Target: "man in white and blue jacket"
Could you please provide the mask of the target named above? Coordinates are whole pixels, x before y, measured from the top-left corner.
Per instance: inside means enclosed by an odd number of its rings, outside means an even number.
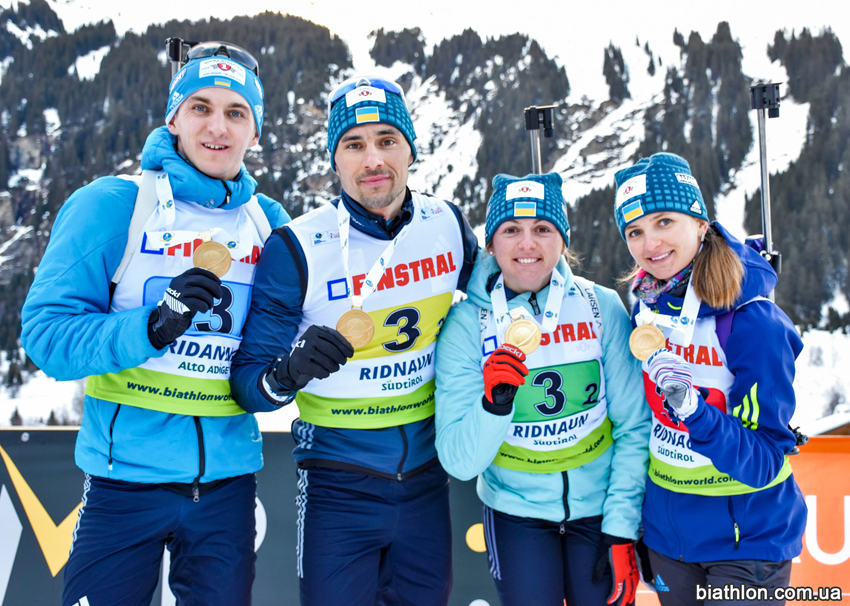
[[[83,501],[65,574],[63,605],[96,604],[148,605],[158,581],[164,546],[171,552],[170,586],[179,603],[241,605],[250,603],[254,569],[256,471],[262,467],[261,438],[255,418],[236,405],[229,392],[229,361],[239,346],[257,262],[264,243],[261,234],[290,220],[278,202],[253,195],[257,184],[242,164],[246,149],[259,141],[263,116],[263,93],[255,59],[241,48],[216,41],[197,45],[170,85],[165,126],[152,131],[143,149],[141,182],[113,177],[100,178],[72,194],[58,215],[51,238],[22,311],[22,341],[29,356],[47,374],[63,381],[89,377],[74,458],[85,474]],[[194,264],[195,253],[203,244],[225,251],[216,274]],[[152,211],[148,217],[133,211],[147,200]],[[127,262],[122,278],[113,279],[124,255]],[[130,217],[144,224],[134,238]]]
[[[438,462],[434,441],[434,353],[437,335],[457,289],[465,289],[478,248],[477,239],[457,206],[407,189],[408,166],[415,160],[415,131],[400,88],[394,83],[374,78],[346,81],[330,95],[328,146],[333,167],[341,179],[342,193],[338,199],[299,218],[272,234],[260,263],[242,348],[233,363],[232,388],[239,405],[252,412],[272,411],[296,401],[300,417],[293,425],[299,482],[298,563],[302,604],[370,606],[396,594],[409,604],[446,604],[451,586],[451,538],[447,475]],[[373,336],[358,329],[373,325]]]

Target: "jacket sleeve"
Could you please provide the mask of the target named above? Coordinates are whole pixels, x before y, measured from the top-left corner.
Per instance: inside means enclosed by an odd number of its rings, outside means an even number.
[[[596,285],[595,290],[599,299],[603,319],[602,356],[605,378],[608,409],[608,416],[612,423],[613,451],[609,484],[603,510],[602,532],[613,536],[636,540],[640,523],[648,467],[649,451],[648,446],[651,428],[651,413],[645,399],[642,374],[640,362],[631,355],[628,342],[632,328],[629,316],[618,295],[612,290]]]
[[[772,302],[759,300],[739,308],[735,313],[725,350],[728,369],[736,376],[726,405],[731,414],[725,414],[714,406],[707,405],[701,396],[696,412],[685,421],[694,450],[711,458],[717,469],[752,487],[763,487],[775,479],[784,463],[785,457],[795,446],[796,438],[788,426],[795,409],[795,394],[793,388],[795,361],[802,349],[802,341],[790,319]]]
[[[464,253],[463,265],[459,276],[457,289],[465,293],[480,248],[477,237],[474,233],[467,219],[458,206],[452,203],[448,203],[457,218],[461,231],[463,241]]]
[[[100,179],[75,192],[62,207],[55,221],[48,246],[39,265],[22,310],[22,343],[28,355],[46,374],[59,380],[70,380],[133,368],[150,358],[162,356],[166,350],[157,351],[147,337],[147,322],[154,305],[109,314],[111,278],[121,261],[127,242],[129,225],[138,189],[137,185],[127,180],[109,177]]]
[[[296,239],[288,228],[284,227],[273,232],[266,242],[256,270],[250,310],[243,328],[241,345],[231,364],[231,389],[236,402],[249,413],[273,411],[290,402],[295,393],[276,393],[271,391],[265,377],[275,360],[281,355],[288,356],[292,342],[297,333],[303,314],[303,304],[307,284],[306,263]]]
[[[279,228],[291,221],[291,217],[279,202],[263,194],[257,193],[256,196],[259,204],[266,216],[270,224],[272,230]]]
[[[508,431],[513,414],[501,416],[489,413],[483,408],[484,385],[481,367],[481,339],[477,309],[471,302],[463,301],[450,311],[437,343],[436,356],[436,444],[439,460],[448,473],[461,480],[469,480],[480,474],[492,463]]]

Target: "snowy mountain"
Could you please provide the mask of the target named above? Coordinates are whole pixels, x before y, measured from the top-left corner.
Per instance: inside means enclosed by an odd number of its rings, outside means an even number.
[[[747,234],[747,205],[759,188],[759,157],[754,113],[748,111],[748,85],[755,81],[798,81],[785,69],[790,60],[771,60],[766,48],[779,46],[772,32],[743,48],[735,30],[715,23],[701,36],[676,26],[664,31],[645,28],[613,40],[600,37],[579,56],[547,54],[556,46],[550,39],[545,47],[524,33],[482,37],[471,29],[430,41],[416,28],[372,32],[365,55],[362,34],[348,47],[323,28],[297,18],[266,13],[253,18],[150,26],[139,34],[111,22],[66,28],[70,4],[34,0],[9,4],[0,15],[0,100],[2,116],[0,191],[0,316],[7,328],[0,369],[7,385],[0,389],[0,424],[8,424],[16,408],[25,423],[41,423],[52,413],[59,422],[79,419],[82,383],[59,384],[30,366],[16,346],[15,318],[46,242],[55,213],[73,189],[100,175],[138,170],[138,156],[145,133],[161,122],[167,70],[160,43],[168,33],[195,39],[221,37],[254,41],[267,93],[267,131],[246,162],[265,191],[275,194],[294,215],[334,198],[337,188],[325,151],[324,96],[330,82],[338,82],[356,70],[392,78],[403,84],[418,136],[419,159],[411,170],[411,187],[460,203],[474,225],[481,225],[491,177],[498,172],[530,173],[529,139],[522,127],[522,107],[533,104],[557,104],[555,138],[544,142],[544,168],[562,174],[565,198],[573,205],[573,246],[585,256],[584,273],[606,285],[628,264],[627,251],[610,228],[613,174],[639,156],[665,148],[702,161],[691,161],[715,208],[714,215],[737,235]],[[841,331],[808,330],[804,335],[806,349],[798,362],[798,412],[793,422],[811,433],[850,413],[848,404],[850,341]],[[784,86],[779,120],[769,120],[767,145],[772,173],[790,172],[818,137],[810,99],[792,97]],[[836,264],[827,278],[830,296],[818,303],[816,324],[826,328],[829,308],[849,319],[845,275]],[[265,427],[289,428],[288,412],[260,418]],[[303,49],[324,38],[322,50],[305,59]],[[844,80],[847,69],[842,57],[833,78]],[[729,134],[722,130],[728,115],[739,120]],[[30,70],[43,75],[43,86],[31,85]],[[733,81],[740,90],[729,98],[727,88]]]

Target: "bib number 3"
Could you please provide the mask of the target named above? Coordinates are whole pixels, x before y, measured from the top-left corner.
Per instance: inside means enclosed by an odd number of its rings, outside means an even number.
[[[396,310],[389,314],[384,323],[385,327],[398,327],[397,339],[383,344],[384,349],[393,353],[397,353],[405,351],[413,347],[416,341],[421,334],[421,330],[416,326],[420,320],[420,312],[415,308],[405,308]],[[404,340],[399,339],[404,336]]]
[[[537,374],[532,381],[532,386],[543,387],[547,400],[534,405],[536,409],[542,416],[555,416],[563,412],[568,399],[563,390],[563,377],[558,371],[549,370]],[[598,403],[599,383],[591,382],[586,385],[584,392],[587,396],[581,406],[589,406]]]
[[[214,328],[212,322],[206,321],[199,321],[194,324],[195,330],[202,332],[215,332],[228,334],[233,330],[234,320],[230,311],[234,298],[232,291],[226,285],[222,284],[222,298],[213,307],[210,311],[211,319],[218,318],[218,327]]]

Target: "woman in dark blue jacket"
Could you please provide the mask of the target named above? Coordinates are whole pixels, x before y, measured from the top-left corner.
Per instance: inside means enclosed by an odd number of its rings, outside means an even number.
[[[617,173],[616,221],[637,266],[630,277],[636,301],[632,315],[636,328],[631,341],[635,355],[642,359],[647,399],[654,415],[643,521],[654,583],[663,606],[697,604],[717,597],[697,590],[729,584],[764,590],[733,597],[733,603],[769,603],[775,588],[789,585],[792,559],[801,553],[807,511],[787,458],[797,441],[788,424],[795,410],[794,364],[803,344],[789,318],[767,297],[776,284],[776,273],[757,251],[739,241],[717,222],[709,224],[705,203],[687,162],[674,154],[659,153]]]

